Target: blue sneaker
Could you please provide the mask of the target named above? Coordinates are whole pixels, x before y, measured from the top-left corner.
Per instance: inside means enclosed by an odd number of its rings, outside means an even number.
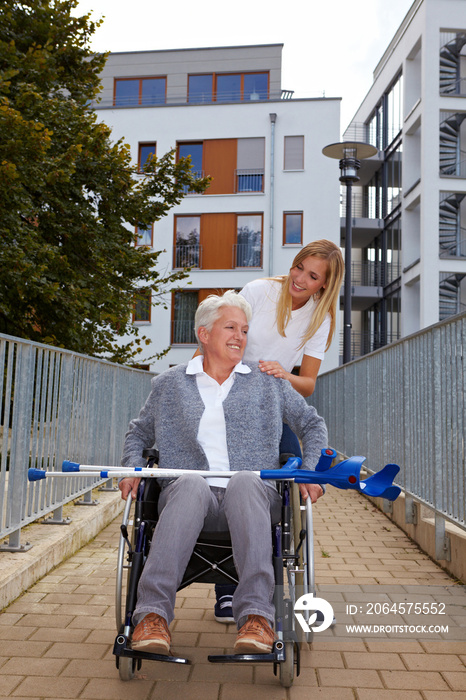
[[[214,611],[215,621],[226,624],[235,622],[233,615],[232,605],[233,595],[236,589],[236,585],[227,584],[225,585],[215,584],[216,600]]]

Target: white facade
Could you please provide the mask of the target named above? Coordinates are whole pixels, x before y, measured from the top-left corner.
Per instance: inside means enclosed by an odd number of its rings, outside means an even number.
[[[371,286],[381,284],[373,276],[385,275],[380,297],[365,305],[360,302],[353,326],[378,338],[381,345],[435,323],[466,308],[466,2],[462,0],[415,0],[374,72],[374,82],[344,135],[344,140],[368,141],[380,149],[378,156],[361,163],[361,179],[356,189],[356,217],[355,255],[367,268]]]
[[[112,128],[114,139],[125,138],[137,163],[140,145],[155,143],[156,154],[160,156],[181,144],[203,143],[204,161],[207,146],[221,154],[223,148],[247,161],[249,144],[264,153],[262,167],[255,168],[260,187],[235,187],[237,171],[231,173],[232,186],[220,194],[189,195],[154,227],[152,245],[155,250],[164,250],[159,259],[160,270],[173,270],[177,225],[181,216],[202,217],[201,222],[224,221],[247,221],[237,217],[252,215],[261,220],[261,256],[239,266],[234,247],[217,267],[211,261],[204,267],[209,251],[204,249],[199,264],[181,284],[188,291],[201,290],[203,295],[212,290],[232,288],[241,289],[244,284],[259,277],[287,273],[293,259],[300,247],[315,239],[328,238],[339,244],[340,233],[339,210],[339,185],[333,163],[322,155],[322,147],[339,139],[339,99],[291,99],[281,91],[281,45],[111,54],[104,70],[102,100],[96,109],[99,118]],[[166,296],[168,311],[159,306],[153,306],[149,322],[139,322],[145,335],[151,339],[150,354],[171,347],[166,357],[150,365],[152,370],[161,371],[172,365],[188,361],[196,348],[193,343],[177,343],[173,334],[174,309],[172,294]],[[222,76],[240,75],[245,87],[242,96],[234,94],[220,102],[211,97],[202,103],[188,103],[188,75],[211,75],[218,91]],[[116,81],[127,79],[137,81],[145,77],[161,77],[165,92],[157,104],[142,105],[128,97],[115,105]],[[284,212],[302,214],[302,242],[285,244],[283,239]],[[284,162],[286,137],[304,137],[296,140],[287,140],[287,150],[294,144],[303,144],[303,164],[294,169]],[[246,83],[255,73],[268,76],[268,93],[246,95]],[[339,328],[323,365],[324,370],[338,365],[338,346]],[[122,86],[130,91],[137,83]]]

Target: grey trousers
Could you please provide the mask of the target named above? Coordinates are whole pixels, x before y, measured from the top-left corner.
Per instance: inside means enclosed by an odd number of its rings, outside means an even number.
[[[133,623],[137,625],[150,611],[159,614],[170,624],[173,619],[176,594],[200,531],[230,531],[234,560],[239,580],[233,599],[233,613],[239,629],[250,614],[262,615],[273,625],[274,617],[273,595],[274,591],[274,579],[272,555],[271,521],[276,522],[280,519],[281,499],[274,486],[262,480],[252,472],[242,471],[230,478],[226,489],[211,488],[203,477],[191,473],[181,476],[163,489],[159,501],[159,517],[151,547],[138,587],[137,605],[133,615]]]

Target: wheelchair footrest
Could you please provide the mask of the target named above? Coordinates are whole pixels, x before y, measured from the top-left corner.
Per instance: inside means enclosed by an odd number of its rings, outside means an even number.
[[[128,638],[120,634],[116,638],[113,650],[113,654],[117,657],[128,657],[141,660],[150,660],[188,665],[192,662],[185,658],[153,653],[134,650],[128,647],[127,648]]]
[[[274,643],[272,652],[263,654],[242,654],[220,655],[208,655],[208,661],[212,663],[242,663],[246,662],[253,663],[279,663],[285,661],[285,648],[283,642],[279,641]]]

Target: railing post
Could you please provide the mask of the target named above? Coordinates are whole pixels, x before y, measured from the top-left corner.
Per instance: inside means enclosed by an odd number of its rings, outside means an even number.
[[[441,560],[451,561],[451,554],[450,539],[446,534],[446,525],[445,520],[439,513],[435,513],[435,555],[436,559]]]

